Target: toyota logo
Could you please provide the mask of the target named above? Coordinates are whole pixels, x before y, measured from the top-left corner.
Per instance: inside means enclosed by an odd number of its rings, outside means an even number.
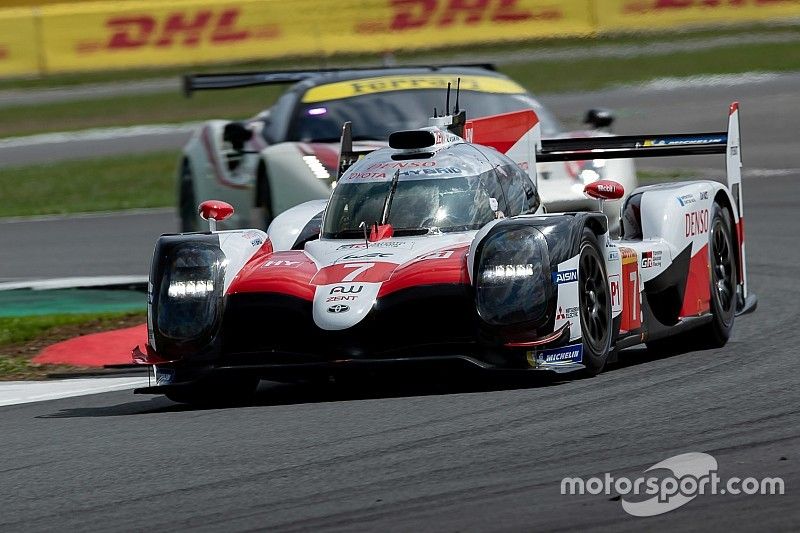
[[[348,305],[339,304],[328,307],[327,311],[330,313],[337,313],[335,314],[346,312],[350,309]]]

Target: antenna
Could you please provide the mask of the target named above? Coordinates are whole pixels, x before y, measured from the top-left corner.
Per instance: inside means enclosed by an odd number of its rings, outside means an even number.
[[[447,85],[446,101],[446,105],[445,112],[448,113],[450,108],[449,104],[450,102],[450,98],[451,84],[449,81]]]
[[[433,116],[434,118],[438,118],[437,109],[435,106],[433,109]]]
[[[460,78],[461,77],[457,78],[457,83],[456,94],[455,107],[453,113],[453,115],[457,115],[459,112],[459,106],[460,84]]]

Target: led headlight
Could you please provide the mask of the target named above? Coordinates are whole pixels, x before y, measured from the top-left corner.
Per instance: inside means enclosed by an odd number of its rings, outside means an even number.
[[[158,244],[157,255],[161,260],[153,279],[156,285],[154,292],[157,296],[153,304],[153,331],[157,351],[168,353],[172,351],[183,352],[202,349],[213,338],[221,320],[224,277],[227,261],[218,244],[198,240],[211,237],[198,235],[195,240],[171,243],[167,240]]]
[[[509,226],[497,226],[485,239],[480,250],[476,288],[476,302],[479,314],[484,321],[493,325],[508,325],[526,322],[536,322],[546,315],[549,290],[551,292],[549,255],[545,238],[536,228],[524,226]]]

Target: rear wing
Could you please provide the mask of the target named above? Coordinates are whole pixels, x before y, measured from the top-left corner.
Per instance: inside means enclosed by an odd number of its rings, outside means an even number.
[[[320,77],[325,75],[346,72],[389,72],[413,69],[423,69],[432,72],[447,68],[474,68],[495,71],[495,66],[490,63],[463,63],[459,64],[383,66],[338,68],[327,68],[303,70],[263,71],[199,74],[192,74],[183,76],[183,92],[189,98],[194,91],[209,90],[216,90],[296,83],[307,79]]]
[[[640,158],[693,155],[724,154],[726,158],[726,185],[736,206],[738,218],[736,223],[739,246],[739,262],[741,285],[740,309],[752,308],[752,304],[749,300],[746,267],[741,168],[742,161],[740,133],[739,102],[734,102],[729,106],[728,131],[705,133],[648,135],[541,140],[541,148],[536,155],[536,162],[547,162],[626,158]]]
[[[728,131],[704,133],[642,135],[607,137],[594,137],[570,139],[547,139],[541,141],[541,148],[536,155],[536,163],[602,159],[667,157],[674,156],[726,154],[726,185],[734,199],[740,218],[743,213],[743,207],[741,191],[741,166],[742,168],[738,101],[729,106]]]

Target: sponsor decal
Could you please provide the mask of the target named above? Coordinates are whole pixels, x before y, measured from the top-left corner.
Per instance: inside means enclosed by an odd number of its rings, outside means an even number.
[[[435,167],[437,162],[433,160],[427,161],[394,162],[389,162],[375,163],[369,166],[367,170],[382,169],[389,169],[393,170],[397,169]]]
[[[381,172],[351,172],[346,174],[345,178],[349,180],[368,180],[372,179],[377,180],[387,179],[388,178],[386,174]]]
[[[368,248],[384,248],[405,249],[409,249],[413,248],[414,243],[405,241],[379,241],[377,242],[369,243]],[[366,243],[360,242],[361,243],[356,243],[341,245],[336,250],[367,249]]]
[[[619,251],[615,249],[611,249],[608,253],[608,261],[610,261],[615,262],[620,260],[620,255]]]
[[[453,82],[452,76],[448,75],[406,75],[384,76],[326,84],[311,88],[303,95],[303,103],[316,103],[331,100],[349,98],[366,94],[372,94],[395,91],[422,90],[446,90],[448,84]],[[461,90],[505,94],[521,94],[526,91],[518,84],[510,80],[486,76],[468,76],[461,75]]]
[[[609,281],[610,293],[612,308],[612,312],[615,313],[621,311],[622,307],[621,298],[622,297],[621,282],[620,275],[615,274],[608,277]]]
[[[370,252],[372,253],[357,254],[353,254],[347,255],[339,259],[339,261],[355,260],[368,259],[383,258],[387,258],[393,256],[393,253],[381,252]]]
[[[250,243],[253,247],[263,245],[264,241],[260,233],[253,230],[249,230],[242,233],[241,236],[243,238],[250,241]]]
[[[574,282],[578,282],[578,275],[576,269],[571,269],[573,270],[561,271],[552,273],[552,282],[555,284],[560,284]]]
[[[331,306],[327,308],[327,312],[335,314],[343,313],[349,311],[349,306],[344,304],[337,304]]]
[[[643,147],[668,146],[693,145],[699,145],[720,143],[724,143],[727,139],[719,137],[685,137],[687,138],[665,139],[646,139],[643,143]]]
[[[678,202],[681,206],[685,206],[696,202],[695,196],[692,194],[688,194],[677,197]]]
[[[155,381],[157,386],[162,385],[166,385],[170,384],[174,381],[175,377],[175,370],[171,368],[163,368],[155,365]]]
[[[578,316],[579,307],[570,307],[565,309],[559,306],[558,311],[556,315],[556,320],[565,320],[570,318],[574,318]]]
[[[357,300],[358,296],[352,295],[350,296],[330,296],[326,298],[325,302],[328,303],[332,302],[349,301],[353,301]]]
[[[239,26],[239,20],[243,11],[238,6],[222,9],[188,9],[171,11],[164,13],[145,12],[111,16],[105,20],[104,25],[108,33],[108,38],[99,42],[78,42],[75,51],[79,54],[87,54],[106,51],[126,51],[146,48],[153,49],[197,48],[204,45],[224,46],[252,40],[274,39],[280,36],[280,27],[275,23],[256,28],[243,28]]]
[[[457,174],[462,174],[462,170],[456,167],[442,167],[440,168],[428,168],[413,170],[407,170],[400,172],[400,176],[425,175]]]
[[[262,268],[273,267],[295,267],[301,263],[299,261],[281,260],[267,260],[262,266]]]
[[[582,344],[576,344],[567,346],[540,351],[536,355],[537,362],[542,363],[582,363]]]
[[[662,251],[648,251],[642,253],[641,267],[643,268],[662,267]]]
[[[521,24],[534,21],[557,21],[564,17],[563,11],[555,4],[544,6],[523,6],[521,0],[484,0],[472,1],[450,0],[390,0],[391,13],[389,20],[370,20],[359,22],[356,27],[356,33],[376,33],[417,31],[428,28],[438,28],[443,29],[455,26],[468,27],[491,23],[500,24]]]
[[[339,286],[335,286],[330,290],[329,294],[346,293],[356,294],[361,292],[363,289],[363,285],[353,285],[345,286],[341,285]]]
[[[702,210],[685,214],[685,236],[688,237],[707,233],[709,229],[709,209],[704,209]]]

